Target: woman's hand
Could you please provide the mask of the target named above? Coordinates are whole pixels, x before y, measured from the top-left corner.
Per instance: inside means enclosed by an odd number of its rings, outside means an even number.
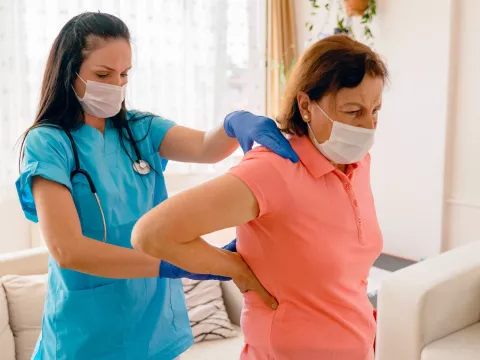
[[[276,299],[266,290],[257,278],[253,272],[243,259],[238,253],[231,253],[232,258],[235,264],[235,270],[232,278],[234,282],[243,294],[249,291],[255,291],[268,306],[275,310],[278,308],[278,303]]]

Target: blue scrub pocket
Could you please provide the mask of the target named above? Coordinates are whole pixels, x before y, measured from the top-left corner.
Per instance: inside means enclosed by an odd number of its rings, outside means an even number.
[[[118,282],[90,289],[73,291],[60,290],[56,300],[56,321],[57,359],[113,359],[117,360],[123,358],[118,354],[122,354],[123,345],[123,336],[122,311],[119,296]]]

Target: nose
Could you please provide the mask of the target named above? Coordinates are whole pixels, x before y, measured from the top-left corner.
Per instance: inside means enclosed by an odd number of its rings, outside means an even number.
[[[366,128],[367,129],[375,129],[376,127],[376,116],[372,114],[373,115],[368,115],[363,122],[362,127]]]
[[[110,79],[109,84],[119,86],[123,86],[127,81],[128,80],[120,75],[122,74],[117,74],[119,75],[112,76]]]

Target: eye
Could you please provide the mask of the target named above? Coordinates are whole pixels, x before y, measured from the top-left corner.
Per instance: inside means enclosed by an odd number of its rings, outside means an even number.
[[[123,73],[122,72],[121,77],[127,78],[128,77],[128,73]]]
[[[357,116],[360,112],[360,110],[356,110],[352,111],[347,111],[344,113],[351,117],[353,117]]]
[[[109,75],[107,74],[99,74],[97,73],[96,75],[97,77],[102,79],[107,77]]]
[[[374,108],[373,115],[377,115],[378,113],[381,109],[379,108],[375,109]]]

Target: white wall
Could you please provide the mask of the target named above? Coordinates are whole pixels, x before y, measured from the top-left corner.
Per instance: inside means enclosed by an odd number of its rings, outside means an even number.
[[[391,84],[384,94],[384,104],[379,124],[377,142],[373,151],[372,184],[376,200],[377,211],[385,241],[384,252],[416,260],[439,253],[442,248],[442,224],[444,197],[444,172],[448,107],[448,92],[451,20],[451,0],[377,0],[377,20],[373,28],[375,39],[375,49],[386,59],[391,75]],[[309,1],[296,1],[297,28],[300,48],[308,35],[304,25],[310,14]],[[324,21],[321,15],[317,21]]]
[[[479,95],[480,73],[480,43],[478,39],[478,15],[480,11],[480,0],[455,0],[454,19],[452,26],[452,50],[453,58],[451,70],[450,93],[450,111],[447,149],[446,196],[444,239],[444,246],[448,249],[480,239],[480,232],[477,227],[480,222],[480,109]]]

